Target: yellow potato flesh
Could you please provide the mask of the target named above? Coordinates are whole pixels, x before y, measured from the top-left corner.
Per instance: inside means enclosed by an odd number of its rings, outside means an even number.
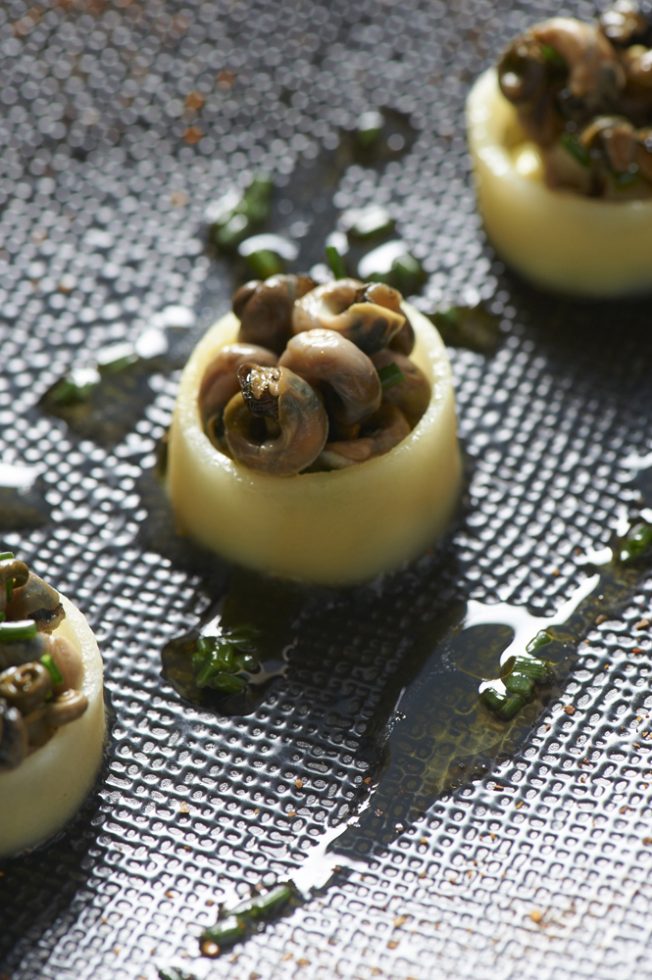
[[[553,190],[545,186],[539,150],[526,137],[519,123],[515,109],[500,93],[495,70],[491,68],[477,80],[467,99],[467,131],[474,171],[479,210],[489,237],[501,256],[525,277],[540,286],[571,294],[599,297],[620,296],[649,290],[652,286],[652,200],[626,200],[622,202],[585,197],[568,190]]]
[[[94,635],[84,617],[77,608],[62,596],[65,618],[52,635],[64,637],[80,652],[84,669],[82,690],[88,699],[88,707],[80,718],[60,728],[45,745],[35,750],[16,768],[0,773],[0,858],[12,855],[43,842],[63,827],[76,813],[92,786],[101,763],[105,733],[102,660]]]
[[[169,450],[168,489],[181,529],[206,547],[241,564],[272,575],[323,584],[343,584],[366,580],[421,553],[445,530],[455,509],[460,487],[461,467],[456,431],[455,403],[450,367],[444,346],[433,325],[414,309],[408,309],[418,339],[412,357],[429,378],[433,392],[428,410],[410,434],[387,454],[342,470],[278,478],[248,469],[216,450],[202,429],[197,396],[203,374],[218,350],[237,339],[238,320],[230,313],[211,328],[196,347],[182,375],[170,433]]]

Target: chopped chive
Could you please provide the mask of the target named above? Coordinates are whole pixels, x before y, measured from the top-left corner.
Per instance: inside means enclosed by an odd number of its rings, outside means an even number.
[[[553,637],[548,630],[540,630],[533,639],[528,642],[525,648],[528,653],[533,653],[548,643],[552,642]]]
[[[117,374],[142,360],[130,344],[120,344],[99,351],[97,357],[97,366],[100,374]]]
[[[97,386],[100,379],[98,371],[94,368],[82,368],[71,372],[53,385],[43,397],[43,401],[55,407],[63,408],[80,404],[88,401],[93,391]]]
[[[196,641],[192,655],[192,665],[194,681],[198,687],[211,689],[223,694],[236,694],[246,690],[248,681],[243,674],[259,672],[261,668],[260,663],[252,650],[257,634],[252,628],[240,627],[217,636],[200,636]]]
[[[468,306],[454,306],[442,311],[437,311],[429,315],[447,346],[460,347],[485,354],[491,354],[496,350],[500,337],[500,322],[498,317],[493,314],[481,303]]]
[[[360,116],[354,135],[357,146],[363,150],[368,150],[377,143],[381,136],[385,120],[381,112],[374,110],[369,110]]]
[[[552,667],[550,663],[528,653],[511,657],[504,666],[498,679],[483,683],[480,690],[480,698],[487,708],[503,720],[510,720],[528,703],[534,699],[537,685],[549,681],[552,677]],[[539,647],[552,640],[545,631],[541,631],[528,646],[538,642]],[[547,635],[547,639],[538,639]]]
[[[266,919],[273,916],[287,905],[296,894],[294,886],[290,883],[280,884],[273,888],[267,893],[260,896],[254,901],[252,911],[253,917]]]
[[[518,693],[507,692],[502,683],[498,681],[489,683],[480,690],[480,699],[485,705],[490,710],[502,720],[509,721],[522,709],[529,699]]]
[[[540,43],[539,48],[544,62],[553,68],[564,69],[567,67],[566,61],[558,51],[553,46],[544,43]]]
[[[402,382],[405,376],[396,363],[392,362],[378,369],[378,374],[383,390]]]
[[[51,677],[53,684],[56,686],[63,683],[64,678],[60,671],[51,654],[44,654],[40,659],[41,662],[48,671]]]
[[[652,548],[652,524],[645,521],[640,521],[631,526],[625,535],[618,540],[617,545],[619,561],[624,564],[629,564],[646,557]]]
[[[364,281],[378,281],[383,282],[397,289],[405,295],[412,294],[419,291],[427,277],[422,265],[409,251],[405,243],[400,240],[392,240],[381,245],[364,255],[359,262],[358,271],[360,278]]]
[[[262,249],[249,253],[245,258],[249,271],[255,278],[263,280],[278,274],[283,273],[286,267],[284,259],[277,253],[268,249]]]
[[[336,247],[333,245],[326,245],[325,250],[327,263],[331,271],[336,279],[347,278],[347,270],[343,259]]]
[[[343,216],[343,224],[348,238],[360,241],[366,241],[393,232],[395,225],[395,221],[391,214],[383,208],[378,206],[373,206],[363,210],[349,212]]]
[[[38,630],[35,621],[31,620],[16,620],[8,622],[0,622],[0,643],[18,642],[32,639],[37,636]]]
[[[15,554],[12,552],[0,552],[0,561],[10,560],[15,558]]]
[[[200,938],[200,942],[202,946],[206,943],[215,943],[221,948],[227,947],[232,945],[243,939],[247,934],[247,925],[241,918],[235,915],[231,915],[223,920],[219,920],[216,924],[203,930]]]
[[[221,211],[213,221],[210,227],[209,235],[212,242],[218,249],[228,252],[233,250],[258,227],[264,223],[269,215],[273,185],[267,177],[259,176],[254,178],[239,198],[234,201],[232,197],[227,198]]]
[[[565,132],[560,136],[560,144],[574,159],[584,167],[589,168],[591,161],[590,154],[578,138],[578,137],[571,133]]]

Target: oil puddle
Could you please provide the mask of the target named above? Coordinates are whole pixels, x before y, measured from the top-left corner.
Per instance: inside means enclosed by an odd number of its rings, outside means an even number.
[[[210,608],[199,624],[192,630],[166,644],[161,655],[163,676],[183,698],[201,706],[211,708],[223,715],[245,715],[251,713],[265,696],[272,680],[285,675],[296,632],[296,623],[304,606],[304,596],[300,588],[271,580],[265,580],[243,570],[233,570],[222,599]]]
[[[526,743],[546,701],[559,694],[580,657],[579,645],[597,623],[620,614],[631,599],[641,576],[652,568],[652,524],[643,515],[628,523],[624,518],[610,547],[579,560],[587,575],[571,596],[553,616],[537,616],[523,608],[505,603],[487,604],[472,600],[456,602],[444,613],[418,626],[407,653],[385,683],[360,742],[359,750],[369,761],[369,770],[348,818],[328,828],[288,879],[254,891],[250,900],[222,907],[216,923],[200,936],[202,955],[213,956],[263,928],[268,919],[288,913],[326,887],[336,875],[364,869],[373,853],[384,848],[429,808],[438,797],[488,773],[498,761],[516,754]],[[510,721],[501,720],[482,702],[481,691],[501,678],[510,662],[519,657],[545,633],[545,657],[551,669],[550,680]]]
[[[36,467],[19,464],[0,463],[0,531],[38,528],[50,521],[50,509],[45,498],[45,489],[40,470]]]
[[[40,401],[40,407],[47,413],[64,421],[79,438],[88,438],[108,448],[118,443],[133,429],[134,419],[139,417],[154,396],[150,381],[155,374],[170,374],[183,365],[192,348],[195,315],[185,307],[172,306],[161,311],[135,340],[108,345],[96,352],[93,360],[85,357],[45,392]]]

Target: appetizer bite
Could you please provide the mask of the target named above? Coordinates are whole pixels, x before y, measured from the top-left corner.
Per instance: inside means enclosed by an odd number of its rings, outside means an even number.
[[[384,284],[342,279],[318,285],[306,275],[277,275],[265,281],[249,282],[235,293],[232,311],[215,324],[198,344],[183,372],[169,436],[168,490],[182,530],[207,547],[246,566],[278,576],[326,584],[363,581],[420,554],[447,528],[459,495],[461,470],[451,373],[445,347],[431,323],[402,301],[400,293]]]
[[[81,612],[9,552],[0,555],[0,858],[12,855],[40,843],[58,831],[75,814],[90,789],[100,765],[105,731],[101,657],[93,634]]]
[[[652,23],[630,0],[620,0],[593,25],[559,16],[535,25],[511,43],[496,66],[484,73],[474,85],[467,102],[467,124],[479,209],[491,241],[509,264],[538,285],[584,296],[619,296],[652,288]]]

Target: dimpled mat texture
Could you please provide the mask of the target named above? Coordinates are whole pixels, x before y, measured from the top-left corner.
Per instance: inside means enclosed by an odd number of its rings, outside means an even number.
[[[425,725],[409,728],[406,771],[395,773],[368,733],[402,725],[390,695],[417,638],[430,657],[428,625],[460,601],[502,602],[550,617],[586,578],[577,555],[608,545],[622,510],[640,505],[633,460],[649,454],[652,407],[649,305],[576,303],[539,294],[503,268],[486,242],[474,209],[462,111],[469,85],[508,39],[533,20],[559,12],[553,4],[372,0],[284,3],[183,0],[59,0],[46,4],[5,0],[0,10],[0,352],[1,462],[35,468],[36,481],[16,512],[10,492],[2,497],[3,540],[79,604],[96,630],[105,660],[111,736],[97,788],[72,826],[46,848],[2,864],[0,875],[0,975],[4,978],[149,978],[173,967],[198,977],[650,977],[652,826],[650,815],[650,579],[643,574],[616,611],[587,629],[570,669],[548,699],[531,708],[527,730],[501,757],[455,779],[428,777],[428,760],[439,752]],[[428,310],[483,300],[500,319],[501,339],[494,355],[451,348],[468,476],[465,510],[442,552],[370,589],[294,593],[277,614],[290,665],[249,715],[231,717],[184,703],[161,676],[161,647],[194,626],[235,574],[179,539],[153,473],[156,447],[169,422],[180,364],[204,329],[228,306],[235,270],[205,248],[205,208],[258,173],[271,174],[279,202],[273,225],[300,244],[297,267],[312,265],[343,209],[379,202],[395,213],[399,232],[429,274],[418,303]],[[366,831],[350,827],[336,874],[290,912],[215,960],[198,956],[198,934],[215,920],[220,902],[298,871],[308,852],[368,802]],[[169,334],[172,354],[116,395],[110,387],[91,418],[54,418],[39,402],[50,385],[108,344],[134,340],[153,326]],[[338,149],[364,111],[382,106],[406,115],[410,132],[404,152],[375,166],[338,158]],[[437,718],[439,690],[426,690],[427,715]],[[569,12],[590,18],[594,7],[571,3]],[[372,788],[388,772],[382,807]]]

